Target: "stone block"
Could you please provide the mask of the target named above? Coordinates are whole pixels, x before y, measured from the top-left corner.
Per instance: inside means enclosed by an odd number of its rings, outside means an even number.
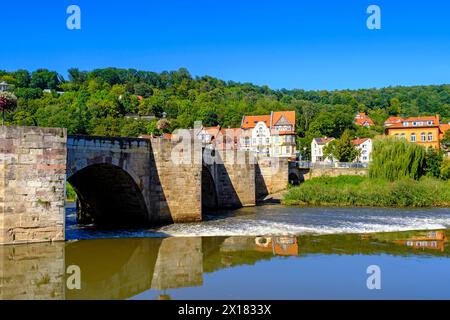
[[[64,211],[52,204],[52,199],[64,199],[66,144],[67,135],[65,129],[26,127],[1,127],[0,132],[0,146],[5,145],[10,152],[15,152],[14,157],[0,157],[0,177],[2,178],[3,186],[0,191],[2,195],[0,205],[2,209],[0,213],[2,224],[0,234],[0,244],[7,244],[50,241],[55,240],[63,240]],[[50,150],[44,146],[49,143],[58,148]],[[39,199],[38,195],[47,197],[49,199]],[[49,178],[54,181],[51,186],[48,182]],[[55,225],[55,221],[59,221],[59,226]],[[15,149],[9,147],[14,145]]]

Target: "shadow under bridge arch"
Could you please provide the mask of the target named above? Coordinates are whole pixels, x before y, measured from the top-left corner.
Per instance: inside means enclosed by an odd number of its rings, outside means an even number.
[[[120,167],[110,164],[94,164],[86,167],[76,172],[67,179],[74,189],[78,197],[80,207],[77,214],[79,223],[93,223],[97,225],[118,227],[144,225],[149,223],[149,214],[142,191],[130,174]]]

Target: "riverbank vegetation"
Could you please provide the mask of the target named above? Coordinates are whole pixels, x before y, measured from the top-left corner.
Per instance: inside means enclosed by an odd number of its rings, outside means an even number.
[[[323,177],[317,178],[307,181],[300,186],[289,189],[282,203],[288,205],[315,206],[342,206],[387,207],[450,207],[450,182],[428,177],[424,177],[419,180],[415,180],[410,178],[404,178],[394,181],[390,181],[383,179],[372,179],[368,177],[358,176],[340,176],[336,177]]]
[[[297,187],[290,188],[285,197],[283,203],[287,205],[330,206],[357,206],[390,207],[450,207],[450,160],[444,160],[442,153],[433,149],[427,149],[416,144],[410,143],[403,139],[387,138],[374,141],[373,160],[369,167],[369,176],[345,176],[329,177],[325,176],[309,180]]]

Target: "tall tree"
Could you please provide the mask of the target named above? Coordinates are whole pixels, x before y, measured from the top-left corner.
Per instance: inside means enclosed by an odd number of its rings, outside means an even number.
[[[354,144],[352,143],[352,139],[349,130],[346,130],[343,134],[340,139],[334,140],[327,145],[324,149],[324,155],[329,158],[336,159],[340,162],[353,162],[359,155],[359,150],[356,149]]]
[[[43,90],[45,89],[49,89],[53,90],[57,89],[58,85],[59,84],[61,80],[57,72],[46,70],[48,69],[39,69],[32,73],[30,85],[35,88],[39,88]]]

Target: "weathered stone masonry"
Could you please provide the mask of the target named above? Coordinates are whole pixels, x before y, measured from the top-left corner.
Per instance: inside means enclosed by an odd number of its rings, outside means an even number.
[[[39,242],[64,240],[64,195],[66,172],[66,158],[67,152],[66,145],[67,135],[65,129],[26,127],[0,127],[0,244],[11,243]]]
[[[65,222],[64,202],[66,178],[77,191],[81,205],[80,220],[102,224],[113,224],[124,227],[130,224],[157,224],[202,221],[203,210],[212,205],[219,208],[233,208],[255,205],[260,186],[268,193],[284,188],[287,184],[287,165],[275,170],[271,168],[272,162],[256,165],[252,154],[238,151],[228,154],[218,151],[219,162],[207,163],[202,158],[203,149],[195,144],[184,146],[167,140],[80,136],[67,136],[65,129],[54,129],[30,127],[1,127],[0,132],[0,244],[55,241],[64,240]],[[244,160],[236,163],[229,159]],[[214,197],[205,198],[213,193]]]

